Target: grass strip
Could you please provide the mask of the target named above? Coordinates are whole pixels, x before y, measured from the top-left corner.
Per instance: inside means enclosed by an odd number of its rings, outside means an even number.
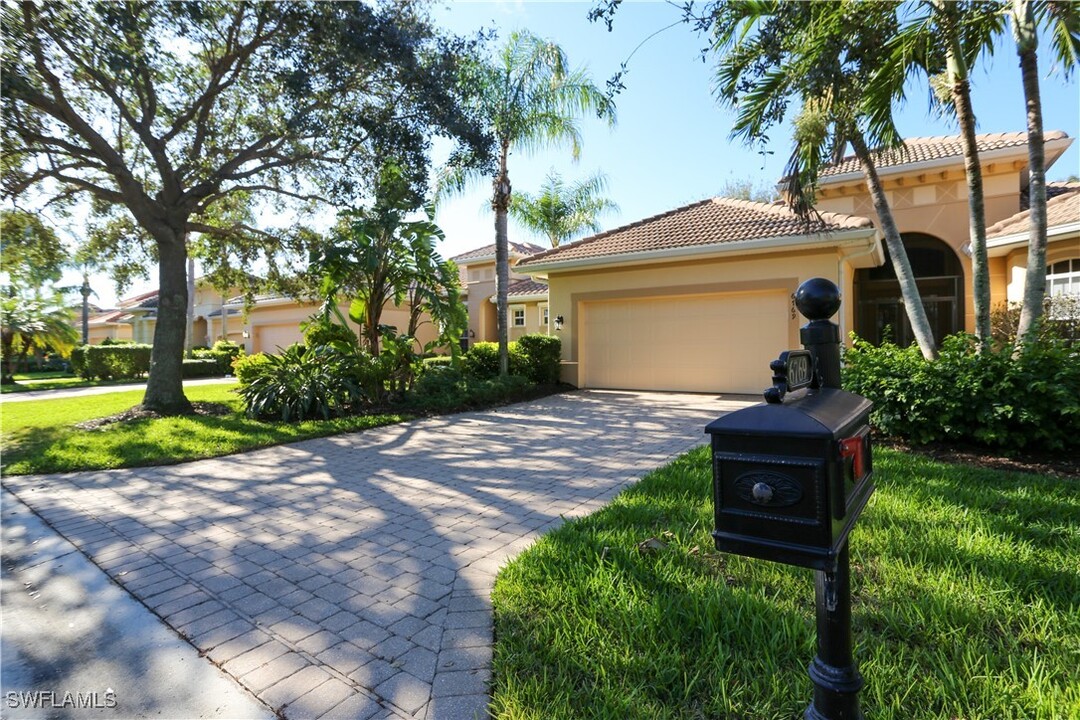
[[[813,694],[806,668],[815,652],[813,571],[717,553],[712,542],[711,470],[708,450],[702,447],[647,476],[600,511],[550,532],[501,571],[495,585],[494,715],[502,719],[605,718],[743,718],[759,720],[801,717]],[[867,718],[893,719],[1080,718],[1080,507],[1078,481],[949,465],[884,449],[875,452],[876,493],[852,534],[855,657],[867,682],[860,699]],[[638,543],[657,537],[660,550],[639,551]]]
[[[188,416],[130,421],[88,431],[75,429],[75,423],[119,413],[140,403],[144,394],[142,389],[75,398],[47,399],[2,405],[3,463],[3,475],[46,473],[169,464],[229,454],[294,441],[362,430],[399,422],[409,417],[401,414],[385,414],[337,418],[327,421],[309,421],[295,424],[254,420],[244,416],[241,399],[232,391],[235,385],[215,384],[184,388],[189,400],[225,404],[234,412],[220,416]]]

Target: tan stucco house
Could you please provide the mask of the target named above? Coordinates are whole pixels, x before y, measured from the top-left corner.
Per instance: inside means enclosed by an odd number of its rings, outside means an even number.
[[[467,304],[469,324],[461,345],[465,348],[476,342],[497,341],[495,293],[496,293],[495,244],[490,244],[450,258],[459,266],[463,301]],[[543,251],[542,247],[529,243],[510,242],[509,246],[510,284],[507,289],[510,305],[508,309],[509,334],[511,341],[525,333],[546,332],[547,293],[546,285],[516,271],[515,266],[522,260]]]
[[[227,339],[242,346],[249,355],[260,352],[274,353],[303,339],[302,324],[319,311],[320,303],[302,301],[276,294],[257,295],[245,314],[244,299],[235,287],[223,294],[200,277],[196,282],[193,331],[193,346],[210,346],[218,340]],[[132,340],[136,342],[151,344],[156,323],[158,292],[152,291],[121,300],[118,308],[92,315],[89,322],[90,344],[98,344],[107,338]],[[408,325],[409,315],[407,306],[401,308],[388,304],[383,311],[381,323],[405,329]],[[417,339],[422,344],[435,339],[438,333],[429,321],[420,326]],[[349,302],[343,301],[339,306],[343,316],[348,317]],[[354,332],[358,328],[350,323]]]
[[[701,201],[516,261],[515,271],[547,284],[551,327],[563,340],[563,380],[580,387],[740,393],[757,393],[769,383],[768,365],[781,349],[798,346],[798,329],[804,320],[795,311],[791,295],[801,282],[815,276],[830,278],[841,288],[845,303],[837,319],[845,337],[851,331],[876,342],[888,334],[904,345],[911,336],[860,167],[849,158],[822,173],[817,206],[821,217],[807,226],[780,203],[766,204],[721,198]],[[966,183],[959,137],[909,139],[905,151],[878,153],[878,169],[915,272],[936,336],[973,328]],[[993,303],[1021,298],[1027,243],[1027,133],[1006,133],[979,136],[986,201]],[[1053,291],[1080,292],[1080,183],[1054,183],[1049,186],[1048,287]],[[1046,161],[1050,166],[1073,142],[1062,132],[1047,132]]]

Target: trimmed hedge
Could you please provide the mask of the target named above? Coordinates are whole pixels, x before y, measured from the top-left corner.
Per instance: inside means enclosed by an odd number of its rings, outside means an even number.
[[[75,373],[86,379],[133,379],[141,377],[149,372],[151,352],[151,346],[142,344],[117,344],[103,345],[86,345],[72,350],[72,366]]]
[[[561,349],[561,340],[557,337],[540,334],[530,334],[508,344],[509,362],[509,374],[524,377],[536,384],[556,384],[559,380]],[[489,379],[499,376],[499,363],[498,342],[479,342],[472,345],[463,358],[463,369],[467,374],[480,379]]]
[[[1005,452],[1030,451],[1064,451],[1080,448],[1080,350],[1063,341],[1045,340],[1031,346],[1022,354],[1013,358],[1011,346],[979,355],[973,336],[958,334],[944,338],[937,361],[925,361],[916,346],[901,348],[889,342],[877,347],[858,339],[844,355],[844,388],[869,398],[875,405],[870,421],[880,432],[921,444],[941,441],[974,443]]]
[[[450,367],[442,367],[435,372],[424,373],[417,381],[407,403],[408,408],[423,412],[448,412],[478,408],[525,399],[531,396],[533,385],[527,378],[515,375],[504,377],[480,378]]]
[[[218,360],[213,358],[185,358],[182,362],[182,378],[198,378],[209,377],[222,374]]]
[[[523,374],[533,382],[539,384],[554,384],[559,383],[561,354],[561,339],[555,336],[540,334],[529,334],[521,337],[517,342],[517,347],[524,357],[524,370]]]
[[[191,352],[194,359],[209,359],[215,361],[216,369],[212,374],[226,375],[232,372],[233,361],[243,353],[243,348],[238,344],[230,341],[218,340],[211,349],[203,348],[196,348]]]
[[[251,355],[240,355],[233,360],[232,367],[233,373],[241,385],[248,385],[257,377],[268,371],[273,365],[266,354],[261,352]]]

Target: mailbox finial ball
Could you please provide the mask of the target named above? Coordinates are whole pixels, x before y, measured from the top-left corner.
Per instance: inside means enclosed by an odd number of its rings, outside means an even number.
[[[800,285],[795,294],[795,303],[800,313],[809,320],[828,320],[839,310],[841,303],[841,293],[836,284],[826,278],[811,278]]]

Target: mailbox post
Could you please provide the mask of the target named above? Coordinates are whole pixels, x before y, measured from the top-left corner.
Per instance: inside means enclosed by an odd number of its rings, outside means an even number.
[[[767,403],[728,414],[705,427],[712,440],[715,526],[713,534],[718,550],[814,569],[817,623],[817,654],[808,670],[815,687],[813,701],[805,713],[805,720],[862,720],[857,697],[863,682],[854,662],[852,648],[848,535],[873,490],[869,425],[870,401],[840,389],[839,327],[829,320],[840,307],[840,290],[828,280],[817,278],[804,282],[794,295],[797,308],[810,321],[799,332],[805,350],[784,351],[771,365],[774,385],[764,392]]]

